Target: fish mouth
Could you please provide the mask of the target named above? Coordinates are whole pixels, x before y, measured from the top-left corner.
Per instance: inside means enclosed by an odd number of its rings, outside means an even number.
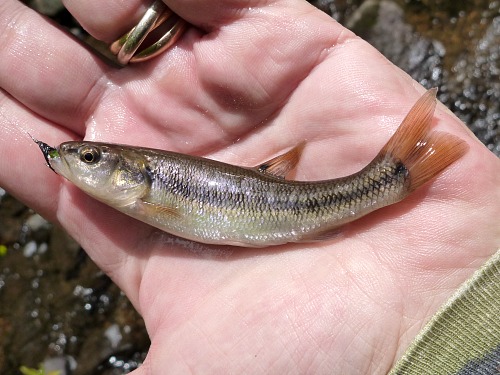
[[[51,160],[52,159],[60,156],[58,150],[55,148],[43,142],[36,139],[30,135],[30,136],[34,142],[38,145],[43,154],[49,168],[56,173],[57,173],[52,166],[50,162]]]

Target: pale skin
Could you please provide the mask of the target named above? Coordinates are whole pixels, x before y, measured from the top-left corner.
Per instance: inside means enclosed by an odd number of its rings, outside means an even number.
[[[38,146],[27,136],[26,132],[51,145],[74,139],[133,144],[205,156],[245,166],[256,165],[304,140],[308,141],[294,178],[308,180],[338,177],[355,171],[367,164],[389,138],[412,105],[425,90],[365,42],[304,1],[167,1],[172,10],[199,28],[190,28],[176,47],[149,62],[117,69],[102,63],[98,57],[16,0],[3,0],[0,5],[0,185],[48,219],[63,226],[127,295],[144,318],[152,342],[148,357],[136,375],[170,373],[386,373],[433,314],[499,247],[500,161],[479,142],[454,115],[439,103],[434,118],[435,128],[462,137],[471,147],[464,157],[402,203],[381,210],[346,227],[342,235],[334,240],[311,244],[294,244],[265,249],[219,248],[183,242],[117,212],[85,195],[46,167]],[[138,22],[148,3],[139,1],[66,0],[65,5],[93,36],[110,42]]]

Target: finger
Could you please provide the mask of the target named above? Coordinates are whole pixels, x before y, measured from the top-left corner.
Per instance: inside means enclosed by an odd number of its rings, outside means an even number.
[[[218,0],[209,2],[201,0],[163,0],[171,10],[187,21],[203,30],[210,32],[244,17],[254,10],[262,10],[274,7],[281,7],[284,1],[269,0],[261,1],[257,0],[245,1],[236,1]],[[292,6],[289,1],[286,6],[291,8],[302,7],[307,2],[299,0]]]
[[[44,18],[15,0],[4,0],[0,6],[0,76],[0,87],[33,111],[54,122],[67,125],[73,131],[83,134],[83,125],[89,110],[102,92],[99,80],[102,77],[104,66],[96,57],[71,37],[51,24]]]
[[[150,1],[136,0],[123,1],[119,0],[109,0],[105,1],[99,0],[89,0],[85,1],[75,0],[64,0],[63,3],[73,16],[77,19],[84,29],[97,39],[104,41],[110,42],[118,38],[132,28],[140,19],[149,5]]]
[[[77,0],[63,0],[64,5],[86,30],[97,39],[109,42],[115,40],[135,26],[153,2],[150,0],[130,0],[125,2],[118,0],[109,0],[104,2],[100,0],[81,1]],[[218,0],[209,2],[203,1],[165,1],[166,5],[183,18],[192,24],[206,31],[212,31],[239,18],[244,14],[246,9],[264,7],[268,5],[274,1],[251,1],[239,2]]]

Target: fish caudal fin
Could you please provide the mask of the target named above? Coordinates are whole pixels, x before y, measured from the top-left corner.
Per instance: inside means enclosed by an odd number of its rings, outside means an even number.
[[[410,183],[408,192],[413,191],[434,177],[451,164],[462,157],[467,151],[469,147],[464,141],[457,137],[444,132],[430,132],[431,123],[436,105],[436,88],[429,90],[417,101],[394,134],[381,151],[380,156],[390,157],[403,163],[409,173]]]

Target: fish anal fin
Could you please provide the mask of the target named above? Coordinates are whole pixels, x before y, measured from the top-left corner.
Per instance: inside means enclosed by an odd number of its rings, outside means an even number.
[[[155,217],[159,215],[168,216],[175,218],[180,218],[181,214],[177,208],[153,203],[142,200],[139,200],[138,202],[140,205],[142,211],[143,209],[143,213],[151,217]]]
[[[295,242],[301,243],[304,243],[319,242],[331,240],[341,236],[342,232],[342,228],[340,227],[336,227],[334,228],[330,228],[323,231],[318,232],[304,236],[299,240]]]
[[[280,178],[284,178],[289,172],[295,168],[299,161],[303,150],[305,146],[305,142],[301,142],[301,143],[285,153],[277,156],[255,167],[254,169],[262,173],[266,173],[274,176]]]

